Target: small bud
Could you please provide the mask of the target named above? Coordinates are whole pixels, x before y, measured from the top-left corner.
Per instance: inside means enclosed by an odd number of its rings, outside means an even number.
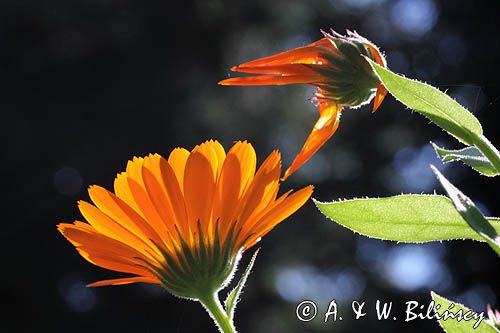
[[[365,57],[371,59],[381,66],[386,67],[386,61],[377,47],[369,41],[355,32],[347,31],[347,36],[341,35],[332,30],[330,34],[323,31],[324,38],[304,46],[277,54],[247,62],[231,68],[232,71],[254,74],[259,74],[254,76],[236,77],[220,81],[219,85],[230,86],[259,86],[266,85],[311,84],[317,88],[313,98],[317,102],[319,117],[301,150],[285,173],[283,179],[288,177],[310,159],[332,136],[338,127],[342,109],[346,106],[355,108],[368,103],[374,98],[373,113],[381,104],[388,91],[378,79]]]
[[[324,77],[325,81],[318,85],[322,90],[322,97],[335,101],[336,103],[355,108],[370,102],[376,91],[379,84],[379,80],[368,63],[363,57],[367,57],[384,66],[387,66],[385,60],[376,46],[366,39],[355,32],[348,31],[347,36],[343,36],[333,31],[330,33],[322,32],[328,40],[335,48],[336,52],[326,52],[320,56],[326,59],[326,66],[312,66],[311,68],[316,71]]]

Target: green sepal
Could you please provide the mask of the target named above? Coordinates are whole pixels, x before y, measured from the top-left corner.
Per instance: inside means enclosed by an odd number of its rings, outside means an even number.
[[[249,263],[239,281],[235,288],[229,293],[224,303],[225,303],[226,312],[230,320],[232,321],[234,316],[234,312],[237,304],[238,303],[243,289],[245,285],[249,275],[252,269],[259,251],[258,248],[254,253]]]
[[[238,258],[236,250],[232,239],[234,236],[232,231],[227,240],[221,247],[219,224],[216,222],[213,240],[206,239],[202,232],[201,226],[198,222],[198,229],[194,235],[195,243],[192,249],[178,230],[177,233],[180,247],[175,249],[175,256],[166,251],[162,246],[156,245],[161,252],[164,262],[161,262],[159,267],[153,264],[145,262],[148,268],[161,282],[164,288],[172,294],[182,298],[195,299],[216,293],[228,284],[235,270]]]

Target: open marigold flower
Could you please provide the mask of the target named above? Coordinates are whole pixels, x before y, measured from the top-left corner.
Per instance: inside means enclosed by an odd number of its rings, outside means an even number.
[[[372,59],[380,65],[386,67],[386,61],[377,47],[372,43],[355,32],[347,31],[347,36],[343,36],[332,30],[331,34],[323,32],[325,37],[309,45],[245,63],[231,68],[232,71],[265,75],[231,78],[221,81],[220,85],[242,86],[283,85],[304,83],[316,86],[317,90],[313,99],[317,101],[320,116],[304,145],[292,164],[286,171],[283,180],[288,177],[315,154],[335,132],[338,127],[342,108],[346,106],[355,108],[367,103],[375,96],[373,112],[377,110],[388,92],[380,82],[363,56]]]
[[[246,142],[237,142],[227,153],[217,141],[208,141],[197,146],[190,152],[182,148],[173,149],[168,160],[157,154],[129,161],[125,172],[118,174],[114,183],[114,193],[99,186],[91,186],[88,191],[93,204],[83,201],[79,201],[79,209],[88,223],[77,221],[71,224],[59,224],[58,229],[76,248],[85,259],[100,267],[134,275],[130,277],[95,282],[90,286],[118,285],[139,282],[159,284],[177,296],[195,299],[214,293],[225,285],[232,274],[240,252],[252,246],[280,222],[292,214],[306,202],[312,193],[312,185],[293,193],[288,192],[277,198],[280,181],[281,163],[279,152],[273,151],[256,172],[256,156],[252,145]]]

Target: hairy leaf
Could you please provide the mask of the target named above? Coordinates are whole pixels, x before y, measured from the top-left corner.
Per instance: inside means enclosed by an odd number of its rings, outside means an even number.
[[[322,213],[337,223],[363,235],[380,239],[404,242],[424,242],[457,239],[471,239],[481,241],[485,241],[483,237],[472,229],[457,211],[449,198],[438,195],[400,195],[392,197],[380,198],[356,199],[333,202],[319,202],[315,200],[315,204]],[[500,233],[500,218],[489,218],[489,221],[496,231]]]
[[[431,295],[435,304],[434,307],[437,315],[439,315],[439,323],[446,333],[467,333],[471,332],[482,333],[496,333],[500,332],[485,320],[484,313],[475,313],[463,305],[451,301],[431,291]],[[446,311],[451,314],[455,315],[455,318],[444,316]],[[439,305],[439,309],[435,308]],[[468,313],[467,317],[464,313]]]
[[[427,84],[398,75],[368,59],[374,70],[384,85],[393,96],[401,102],[413,110],[421,114],[462,142],[468,145],[472,145],[477,137],[481,136],[483,132],[481,125],[475,116],[449,96],[437,89]]]

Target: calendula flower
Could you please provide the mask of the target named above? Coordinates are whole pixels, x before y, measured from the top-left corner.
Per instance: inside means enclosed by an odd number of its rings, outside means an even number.
[[[500,311],[499,311],[496,309],[492,309],[490,305],[488,303],[487,307],[488,319],[489,323],[494,326],[498,329],[500,329]]]
[[[227,153],[218,141],[207,141],[195,147],[191,152],[182,148],[174,149],[166,159],[157,154],[129,161],[125,172],[118,174],[114,183],[114,194],[100,186],[91,186],[88,191],[93,204],[81,200],[78,206],[87,223],[79,221],[59,224],[58,229],[76,248],[82,257],[96,265],[109,270],[131,274],[132,276],[97,282],[89,286],[119,285],[140,282],[159,284],[176,296],[199,300],[216,312],[221,309],[217,300],[214,307],[213,295],[227,283],[233,272],[240,253],[252,246],[279,223],[300,208],[311,197],[312,185],[293,193],[289,191],[277,198],[280,182],[281,166],[280,153],[276,151],[272,152],[256,172],[256,155],[252,145],[247,142],[237,142]]]
[[[248,62],[231,68],[232,71],[265,75],[231,78],[221,81],[220,85],[244,86],[281,85],[306,83],[318,87],[313,99],[317,101],[320,116],[313,129],[302,148],[290,167],[286,170],[283,179],[288,177],[315,154],[335,132],[338,127],[342,108],[346,106],[355,108],[367,103],[375,96],[373,112],[377,110],[387,93],[385,87],[381,84],[368,63],[363,57],[367,57],[386,68],[386,61],[377,47],[372,43],[355,32],[347,31],[347,36],[343,36],[332,30],[331,34],[323,32],[324,38],[311,44],[288,51]]]

